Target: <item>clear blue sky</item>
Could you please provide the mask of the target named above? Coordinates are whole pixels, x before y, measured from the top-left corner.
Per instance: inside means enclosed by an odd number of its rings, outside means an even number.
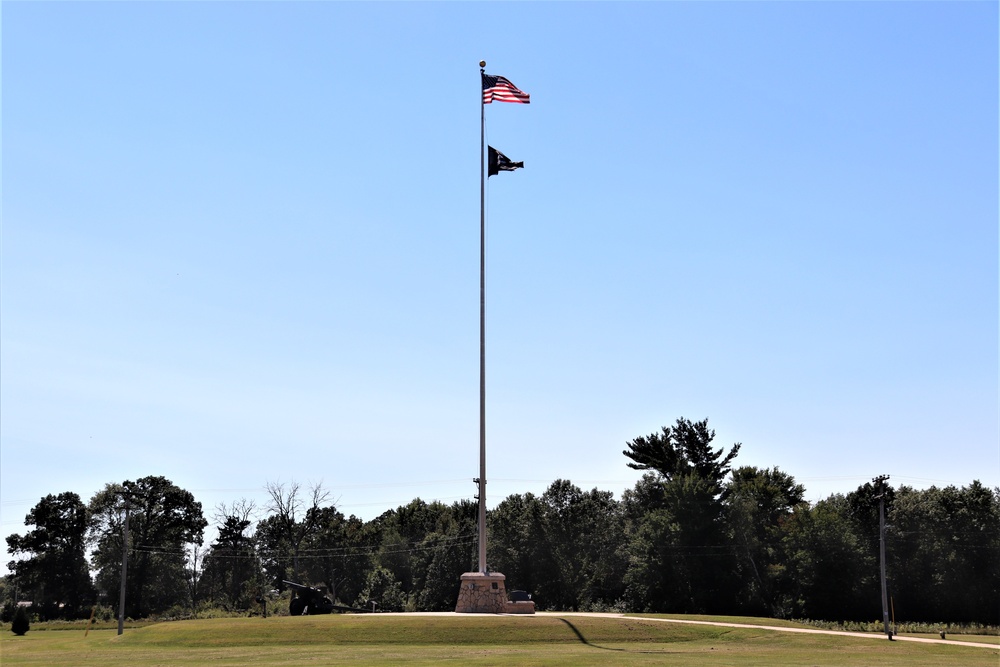
[[[622,454],[626,441],[683,418],[709,418],[720,446],[743,442],[737,465],[777,466],[804,484],[811,501],[854,488],[882,473],[895,485],[1000,484],[998,413],[998,8],[997,2],[669,3],[4,3],[2,9],[2,266],[0,300],[0,517],[3,535],[22,530],[25,513],[45,494],[75,490],[85,501],[106,483],[160,474],[194,493],[207,510],[243,497],[260,500],[265,482],[323,482],[346,513],[368,519],[417,497],[450,501],[474,496],[478,464],[480,58],[532,96],[530,106],[497,103],[486,107],[488,141],[526,168],[491,178],[488,187],[487,441],[490,506],[513,492],[540,492],[557,477],[619,493],[637,480]]]

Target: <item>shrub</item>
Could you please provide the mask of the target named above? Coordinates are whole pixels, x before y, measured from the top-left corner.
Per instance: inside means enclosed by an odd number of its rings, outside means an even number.
[[[24,607],[18,606],[13,616],[11,630],[15,635],[22,636],[28,631],[30,626],[27,612]]]

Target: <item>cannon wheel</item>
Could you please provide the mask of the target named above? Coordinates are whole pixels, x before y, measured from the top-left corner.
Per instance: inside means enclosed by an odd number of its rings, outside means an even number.
[[[329,597],[324,596],[309,607],[309,614],[328,614],[333,612],[335,606]]]
[[[290,615],[294,616],[303,615],[306,605],[305,601],[298,597],[294,597],[290,602],[289,607],[289,611]]]

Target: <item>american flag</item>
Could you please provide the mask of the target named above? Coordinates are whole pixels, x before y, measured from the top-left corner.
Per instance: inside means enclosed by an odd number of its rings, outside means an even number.
[[[519,89],[503,76],[495,76],[482,73],[483,103],[488,104],[495,100],[503,102],[519,103],[528,104],[530,96]]]

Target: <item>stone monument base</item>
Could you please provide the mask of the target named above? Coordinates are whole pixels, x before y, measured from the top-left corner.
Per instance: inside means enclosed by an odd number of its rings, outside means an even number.
[[[494,572],[485,573],[477,572],[469,572],[461,575],[461,583],[455,611],[459,613],[490,613],[535,614],[535,604],[531,601],[508,601],[505,586],[505,575]]]
[[[460,613],[505,613],[508,605],[513,604],[507,600],[507,596],[505,588],[505,575],[494,572],[485,573],[479,572],[469,572],[461,575],[461,582],[455,612]]]

